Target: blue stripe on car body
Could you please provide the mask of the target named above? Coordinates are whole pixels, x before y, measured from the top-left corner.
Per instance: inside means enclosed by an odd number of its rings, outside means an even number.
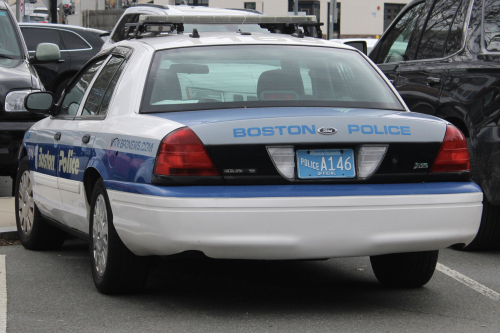
[[[430,195],[472,193],[481,192],[480,187],[473,182],[412,183],[402,184],[355,184],[341,185],[337,184],[319,185],[257,185],[235,186],[161,186],[106,180],[104,182],[107,189],[137,194],[165,197],[182,198],[248,198],[271,197],[327,197],[356,196],[382,196],[405,195]]]

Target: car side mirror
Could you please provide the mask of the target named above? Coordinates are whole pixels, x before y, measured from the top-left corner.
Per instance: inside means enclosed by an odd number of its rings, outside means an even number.
[[[24,104],[25,109],[29,112],[34,113],[50,114],[54,105],[54,95],[50,92],[45,91],[43,92],[34,92],[29,94],[25,97]]]
[[[56,44],[50,43],[41,43],[37,46],[34,58],[31,58],[30,61],[35,64],[43,63],[54,62],[58,61],[61,57],[59,48]]]
[[[344,44],[348,45],[357,49],[364,53],[366,56],[368,53],[367,41],[352,41],[350,42],[345,42]]]

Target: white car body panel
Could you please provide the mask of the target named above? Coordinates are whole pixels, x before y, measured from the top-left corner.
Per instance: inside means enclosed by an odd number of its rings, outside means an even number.
[[[139,255],[169,255],[191,250],[197,250],[212,258],[281,260],[288,259],[307,259],[375,255],[403,252],[424,251],[447,247],[453,244],[472,241],[478,230],[482,208],[482,193],[414,196],[385,196],[265,198],[168,198],[133,194],[110,190],[109,194],[116,228],[121,238],[130,250]]]

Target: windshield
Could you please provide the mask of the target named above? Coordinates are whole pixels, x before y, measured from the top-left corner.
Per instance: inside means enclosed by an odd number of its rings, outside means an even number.
[[[142,112],[159,112],[229,108],[299,106],[322,106],[403,110],[403,106],[388,85],[369,63],[357,51],[321,47],[274,45],[240,45],[236,46],[217,46],[184,48],[158,51],[153,59],[142,103]]]
[[[21,53],[20,48],[15,30],[12,22],[8,14],[5,10],[0,10],[0,56],[0,61],[4,62],[9,60],[15,59],[19,60],[21,57]]]

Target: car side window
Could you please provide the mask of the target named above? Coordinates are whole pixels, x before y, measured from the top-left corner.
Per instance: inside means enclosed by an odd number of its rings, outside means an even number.
[[[87,89],[93,78],[100,68],[104,62],[106,58],[100,58],[90,63],[80,74],[77,80],[72,82],[74,83],[66,90],[67,92],[64,97],[60,110],[59,115],[76,115],[78,109]]]
[[[125,59],[121,57],[117,57],[113,56],[107,63],[104,67],[95,81],[89,93],[82,112],[82,116],[89,116],[99,115],[99,108],[109,86],[115,74]]]
[[[484,37],[485,47],[487,51],[497,52],[500,51],[500,0],[485,0],[484,7]]]
[[[21,30],[28,49],[30,51],[35,51],[39,43],[52,43],[58,45],[61,50],[65,50],[65,46],[63,42],[62,38],[58,30],[54,29],[36,28],[26,28],[22,27]]]
[[[456,52],[461,49],[462,44],[463,40],[463,31],[465,23],[467,16],[469,1],[463,0],[457,12],[454,20],[446,43],[445,52],[445,56],[452,54]]]
[[[91,46],[83,39],[78,35],[72,32],[62,30],[61,33],[63,40],[67,50],[74,50],[91,49]]]
[[[457,31],[459,36],[461,32],[461,26],[459,27],[453,24],[460,13],[460,11],[463,0],[456,1],[442,0],[436,1],[427,21],[417,53],[416,59],[430,59],[443,57],[445,53],[445,46],[449,35],[451,35],[450,37],[457,37]],[[455,29],[452,34],[451,34],[453,29]]]
[[[118,42],[126,39],[125,28],[125,24],[130,23],[134,23],[138,22],[139,18],[139,14],[126,14],[118,24],[115,31],[113,37],[112,35],[112,39],[114,42]]]
[[[119,68],[114,75],[113,78],[109,84],[103,99],[100,109],[98,113],[100,115],[106,115],[114,92],[119,79],[125,67],[127,61],[123,61]]]
[[[392,29],[385,37],[378,55],[377,63],[385,63],[398,62],[407,60],[407,56],[415,26],[423,10],[425,3],[419,3],[407,11],[392,28]]]

